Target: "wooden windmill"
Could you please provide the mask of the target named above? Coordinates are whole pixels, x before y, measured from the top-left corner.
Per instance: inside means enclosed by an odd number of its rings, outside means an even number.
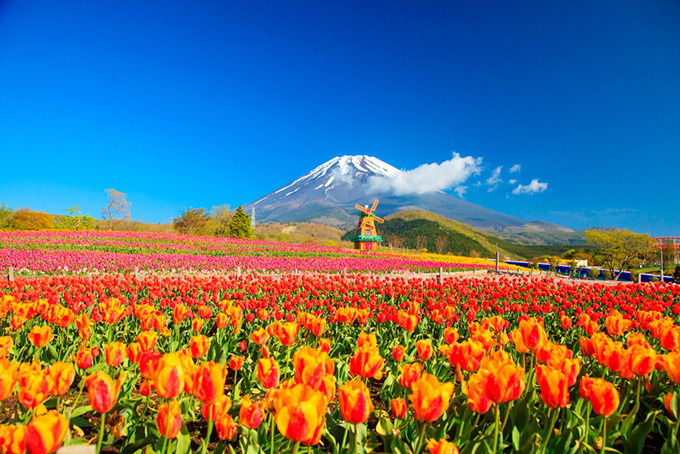
[[[382,239],[377,233],[375,222],[384,223],[383,219],[373,214],[378,204],[378,200],[376,199],[370,209],[366,206],[362,206],[358,204],[354,205],[361,213],[355,236],[350,237],[350,241],[353,241],[355,249],[367,251],[378,250],[378,244],[382,242]]]

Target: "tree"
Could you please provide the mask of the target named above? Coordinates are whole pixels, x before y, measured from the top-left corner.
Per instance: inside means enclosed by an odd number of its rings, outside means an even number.
[[[588,244],[598,248],[598,251],[604,265],[614,277],[614,280],[618,280],[620,271],[628,270],[636,266],[639,261],[639,257],[647,255],[653,250],[654,240],[647,234],[640,234],[624,229],[611,229],[607,230],[591,229],[585,231],[586,240]]]
[[[223,205],[219,206],[214,206],[211,213],[210,232],[212,235],[220,237],[225,237],[229,236],[229,225],[233,214],[229,212],[229,205]]]
[[[401,248],[404,242],[404,238],[400,236],[396,235],[391,235],[389,238],[392,246],[397,249]]]
[[[180,233],[194,235],[204,235],[208,232],[210,217],[203,208],[199,209],[187,208],[182,211],[179,217],[173,219],[173,227]]]
[[[71,215],[67,216],[61,216],[56,223],[56,228],[60,230],[74,230],[78,231],[83,230],[94,230],[95,224],[95,219],[88,215],[83,215],[79,212],[81,208],[76,206],[65,209]]]
[[[439,254],[443,254],[444,251],[448,243],[448,238],[443,236],[439,236],[435,238],[435,246],[438,253]]]
[[[251,218],[244,211],[240,205],[235,211],[232,217],[229,227],[229,234],[228,236],[236,238],[243,238],[247,239],[256,237],[251,225]]]
[[[661,247],[661,250],[663,254],[663,267],[664,271],[670,271],[672,267],[675,263],[675,257],[676,251],[675,246],[672,240],[668,239],[664,241]]]
[[[109,201],[106,206],[101,208],[102,219],[108,221],[109,226],[109,230],[113,230],[115,221],[121,220],[122,221],[131,221],[130,204],[126,199],[126,194],[115,190],[116,189],[106,189],[105,192],[107,193]]]
[[[427,239],[425,236],[419,235],[415,238],[416,249],[418,250],[422,250],[425,247]]]
[[[0,230],[6,230],[11,228],[13,223],[13,212],[12,208],[4,204],[0,204]]]
[[[44,212],[33,211],[28,208],[23,208],[18,210],[17,210],[12,219],[13,228],[17,230],[45,230],[53,228],[52,216]]]

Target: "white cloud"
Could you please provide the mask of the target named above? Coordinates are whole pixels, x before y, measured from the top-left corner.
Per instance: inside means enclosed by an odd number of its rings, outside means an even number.
[[[548,183],[539,182],[538,179],[533,179],[529,185],[519,185],[511,192],[516,195],[523,194],[533,194],[542,192],[546,190],[548,186]]]
[[[509,170],[510,174],[511,173],[519,172],[521,169],[521,164],[514,164]]]
[[[467,191],[467,186],[459,186],[455,188],[454,191],[458,197],[463,198],[464,195]]]
[[[492,172],[492,175],[488,178],[486,179],[485,184],[491,186],[493,186],[487,190],[489,191],[487,192],[491,192],[497,188],[498,184],[502,182],[500,175],[503,166],[498,166],[500,167],[496,167]]]
[[[452,159],[440,163],[424,164],[414,169],[401,172],[393,177],[373,177],[370,182],[375,191],[391,191],[397,195],[416,194],[418,195],[448,189],[461,184],[473,175],[480,174],[482,158],[475,158],[470,156],[462,157],[457,153],[453,153]]]
[[[512,185],[516,184],[517,182],[518,181],[514,179],[510,179],[512,180],[509,180],[509,184]]]

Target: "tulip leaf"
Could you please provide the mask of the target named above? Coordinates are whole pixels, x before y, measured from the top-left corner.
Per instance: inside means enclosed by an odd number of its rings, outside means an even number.
[[[520,432],[517,426],[513,426],[511,438],[512,438],[513,448],[515,451],[518,451],[520,447]]]
[[[81,406],[73,410],[71,417],[73,419],[93,410],[91,406],[89,405],[84,405],[86,406]]]
[[[645,439],[654,425],[655,419],[659,412],[657,411],[648,415],[644,422],[634,427],[628,439],[624,439],[624,446],[626,454],[638,454],[642,453]]]
[[[71,424],[72,424],[81,428],[89,428],[94,427],[94,424],[93,424],[84,418],[80,417],[76,417],[71,419]]]
[[[191,447],[191,437],[185,425],[183,425],[177,437],[177,443],[176,454],[185,454],[189,452]]]

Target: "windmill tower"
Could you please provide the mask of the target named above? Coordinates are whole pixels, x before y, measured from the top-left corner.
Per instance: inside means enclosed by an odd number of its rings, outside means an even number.
[[[382,242],[382,239],[377,233],[375,222],[384,223],[383,219],[373,214],[378,204],[377,198],[370,209],[366,206],[362,206],[357,204],[355,206],[361,213],[355,236],[350,237],[350,241],[354,241],[354,248],[358,250],[367,251],[373,251],[378,249],[378,244]]]

